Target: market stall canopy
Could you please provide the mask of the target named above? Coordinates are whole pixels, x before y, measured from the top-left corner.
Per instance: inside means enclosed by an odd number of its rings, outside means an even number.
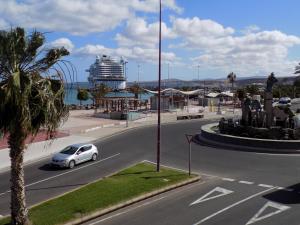
[[[199,89],[191,91],[183,91],[176,89],[170,88],[165,89],[161,90],[161,93],[179,93],[185,95],[196,95],[204,91],[200,89]],[[154,94],[158,94],[158,91],[154,91],[146,89],[143,89],[147,92]]]

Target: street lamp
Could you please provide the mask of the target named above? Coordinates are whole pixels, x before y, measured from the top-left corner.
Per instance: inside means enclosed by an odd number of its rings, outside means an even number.
[[[125,92],[126,96],[125,96],[126,112],[126,127],[128,127],[129,112],[128,107],[128,96],[127,85],[126,81],[127,83],[127,69],[126,64],[129,62],[125,61],[124,64],[124,68],[125,72],[124,70],[125,76]]]
[[[157,172],[161,171],[160,170],[160,148],[161,130],[161,117],[160,113],[161,105],[161,31],[162,13],[162,9],[161,0],[159,0],[159,59],[158,78],[158,112],[157,131]]]

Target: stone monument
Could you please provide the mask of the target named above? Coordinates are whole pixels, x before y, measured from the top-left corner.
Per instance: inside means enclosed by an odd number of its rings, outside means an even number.
[[[275,76],[273,72],[269,75],[269,76],[267,80],[267,86],[264,95],[264,110],[266,113],[266,127],[269,128],[272,126],[273,120],[273,106],[272,108],[273,98],[272,89],[274,84],[278,81]]]

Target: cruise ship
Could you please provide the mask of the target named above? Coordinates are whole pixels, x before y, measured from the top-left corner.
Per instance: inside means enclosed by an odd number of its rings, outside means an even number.
[[[125,67],[126,63],[122,57],[118,60],[106,55],[101,55],[103,56],[96,56],[96,61],[90,67],[86,72],[89,72],[88,80],[91,87],[94,87],[102,83],[114,90],[122,90],[126,88],[126,86]]]

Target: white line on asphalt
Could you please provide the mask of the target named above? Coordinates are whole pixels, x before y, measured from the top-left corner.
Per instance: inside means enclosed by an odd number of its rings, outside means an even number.
[[[278,187],[275,189],[280,190],[284,190],[284,187]]]
[[[95,162],[93,163],[88,164],[84,166],[78,167],[80,168],[73,169],[69,171],[63,173],[50,177],[47,178],[30,184],[26,185],[25,186],[25,187],[29,187],[34,185],[37,184],[50,180],[54,178],[55,178],[71,173],[79,170],[99,163],[115,157],[120,155],[122,153],[118,153],[103,159]],[[7,192],[0,193],[0,196],[10,192],[11,191],[5,191]]]
[[[228,178],[222,178],[223,182],[224,181],[234,182],[235,180],[236,179]]]
[[[284,188],[283,190],[285,191],[292,192],[295,190],[291,188]]]
[[[249,225],[265,219],[274,215],[278,214],[291,208],[290,206],[283,205],[278,203],[269,201],[248,221],[246,225]],[[276,209],[276,211],[270,212],[267,214],[262,215],[263,213],[267,208],[271,208]]]
[[[153,201],[146,202],[142,204],[137,206],[124,211],[113,215],[100,220],[94,222],[89,224],[89,225],[93,225],[98,224],[102,222],[113,218],[129,212],[142,207],[150,204],[163,199],[167,196],[163,196],[165,197],[161,197],[157,199],[151,200]]]
[[[264,184],[259,184],[258,186],[260,187],[271,188],[275,186]]]
[[[242,181],[244,180],[238,182],[242,184],[246,184],[250,185],[254,184],[254,182],[246,181]]]
[[[226,207],[224,209],[220,210],[209,216],[201,220],[194,224],[194,225],[198,225],[218,215],[219,214],[223,213],[223,212],[228,210],[229,209],[241,204],[245,202],[262,194],[270,191],[271,190],[276,188],[277,187],[273,187],[257,193],[248,197]]]

